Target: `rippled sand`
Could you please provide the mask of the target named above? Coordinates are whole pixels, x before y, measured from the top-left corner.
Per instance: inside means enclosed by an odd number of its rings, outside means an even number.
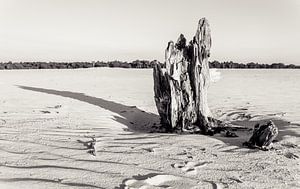
[[[256,104],[252,97],[245,97],[238,102],[237,98],[244,96],[235,87],[242,87],[231,85],[234,96],[222,89],[226,84],[222,83],[227,77],[227,73],[221,74],[221,80],[211,86],[210,104],[214,113],[221,119],[237,125],[251,128],[256,122],[273,119],[276,125],[280,128],[278,140],[268,152],[244,148],[241,143],[249,139],[251,131],[238,131],[239,138],[227,138],[220,134],[212,137],[200,135],[184,135],[164,133],[151,133],[159,124],[159,118],[157,114],[153,98],[152,70],[134,70],[101,68],[97,69],[62,70],[24,70],[0,71],[0,135],[0,188],[162,188],[299,188],[300,157],[299,124],[293,120],[287,120],[282,109],[269,109],[260,103]],[[265,107],[259,110],[255,112],[255,107]],[[235,103],[230,103],[229,98],[233,98]]]

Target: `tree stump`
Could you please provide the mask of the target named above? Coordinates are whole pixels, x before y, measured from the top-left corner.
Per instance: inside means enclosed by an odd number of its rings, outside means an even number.
[[[166,131],[174,131],[176,130],[192,132],[201,132],[205,134],[213,134],[215,129],[221,122],[215,119],[214,119],[208,106],[207,97],[207,93],[210,81],[210,76],[208,60],[210,55],[211,41],[211,36],[208,22],[206,18],[199,19],[199,21],[196,34],[187,46],[186,40],[183,34],[180,35],[176,44],[172,41],[169,42],[165,53],[165,70],[159,64],[155,64],[153,73],[154,79],[154,86],[155,100],[159,115],[160,114],[162,126],[168,130]]]

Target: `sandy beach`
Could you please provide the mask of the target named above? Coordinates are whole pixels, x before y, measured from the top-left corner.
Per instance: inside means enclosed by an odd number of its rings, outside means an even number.
[[[159,119],[153,98],[151,70],[133,70],[101,68],[97,69],[61,70],[41,70],[1,71],[0,78],[0,125],[1,129],[0,148],[0,188],[179,188],[295,188],[300,188],[300,162],[298,157],[300,153],[299,124],[289,122],[275,116],[271,118],[280,129],[278,137],[271,150],[266,152],[256,149],[243,148],[242,143],[249,139],[253,131],[237,131],[238,138],[227,138],[221,134],[210,136],[155,132],[155,128],[159,125]],[[259,121],[269,120],[270,118],[254,117],[246,120],[247,107],[229,112],[223,112],[213,107],[212,110],[223,120],[230,120],[233,124],[250,128]]]

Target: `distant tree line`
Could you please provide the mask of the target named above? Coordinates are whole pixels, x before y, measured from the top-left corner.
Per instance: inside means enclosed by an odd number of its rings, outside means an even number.
[[[254,62],[246,63],[235,63],[231,61],[227,62],[223,62],[213,61],[209,63],[210,68],[231,69],[299,69],[300,67],[300,65],[296,65],[292,64],[287,65],[282,63],[262,64],[260,63],[252,63]]]
[[[72,69],[81,68],[104,67],[109,67],[114,68],[112,67],[127,68],[137,68],[141,69],[146,68],[152,68],[157,63],[161,64],[162,68],[165,65],[155,60],[154,61],[142,60],[136,60],[131,62],[116,61],[102,62],[104,61],[82,62],[12,62],[0,63],[0,70],[7,69]],[[209,63],[210,68],[231,69],[300,69],[300,65],[296,65],[292,64],[286,65],[282,63],[264,64],[254,63],[252,62],[244,64],[244,63],[225,62],[213,61]]]
[[[100,61],[86,62],[14,62],[0,63],[0,70],[7,69],[72,69],[82,68],[103,67],[109,67],[130,68],[153,68],[154,64],[158,63],[162,64],[160,62],[156,61],[138,60],[137,60],[130,62],[114,61],[104,62]]]

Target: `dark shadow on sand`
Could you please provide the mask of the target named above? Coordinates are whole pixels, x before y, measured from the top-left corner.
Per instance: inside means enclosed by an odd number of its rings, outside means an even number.
[[[128,106],[118,103],[100,98],[89,96],[82,93],[73,92],[67,91],[59,91],[57,90],[40,88],[24,86],[17,86],[22,89],[27,90],[60,96],[74,99],[94,105],[120,115],[121,116],[114,116],[114,120],[122,124],[127,126],[129,130],[136,131],[144,131],[149,132],[151,129],[151,127],[159,125],[159,116],[155,114],[143,111],[135,106]]]
[[[86,95],[84,93],[80,93],[67,91],[59,91],[57,90],[40,88],[24,86],[17,86],[22,89],[27,90],[49,94],[75,99],[84,102],[91,104],[110,111],[118,114],[120,116],[114,116],[114,120],[128,127],[129,131],[137,131],[144,132],[148,133],[153,130],[152,127],[156,127],[161,124],[159,124],[159,115],[143,111],[135,106],[129,106],[99,98]],[[300,137],[299,133],[295,132],[291,127],[299,127],[296,125],[292,125],[287,121],[275,119],[271,119],[279,128],[279,134],[276,140],[282,140],[284,136],[288,135],[293,136]],[[243,148],[242,143],[250,138],[251,133],[248,133],[249,138],[240,137],[234,138],[229,138],[222,136],[215,136],[213,137],[220,140],[229,145],[238,145]],[[232,124],[242,126],[249,128],[253,128],[255,124],[259,122],[264,122],[268,120],[264,120],[254,121],[249,120],[247,121],[233,121]],[[138,139],[146,139],[146,137],[135,138]],[[126,140],[132,140],[130,139],[123,139]],[[122,140],[121,138],[116,140]],[[247,132],[246,130],[242,132]],[[159,137],[156,136],[152,138]],[[121,142],[124,143],[124,141]]]

